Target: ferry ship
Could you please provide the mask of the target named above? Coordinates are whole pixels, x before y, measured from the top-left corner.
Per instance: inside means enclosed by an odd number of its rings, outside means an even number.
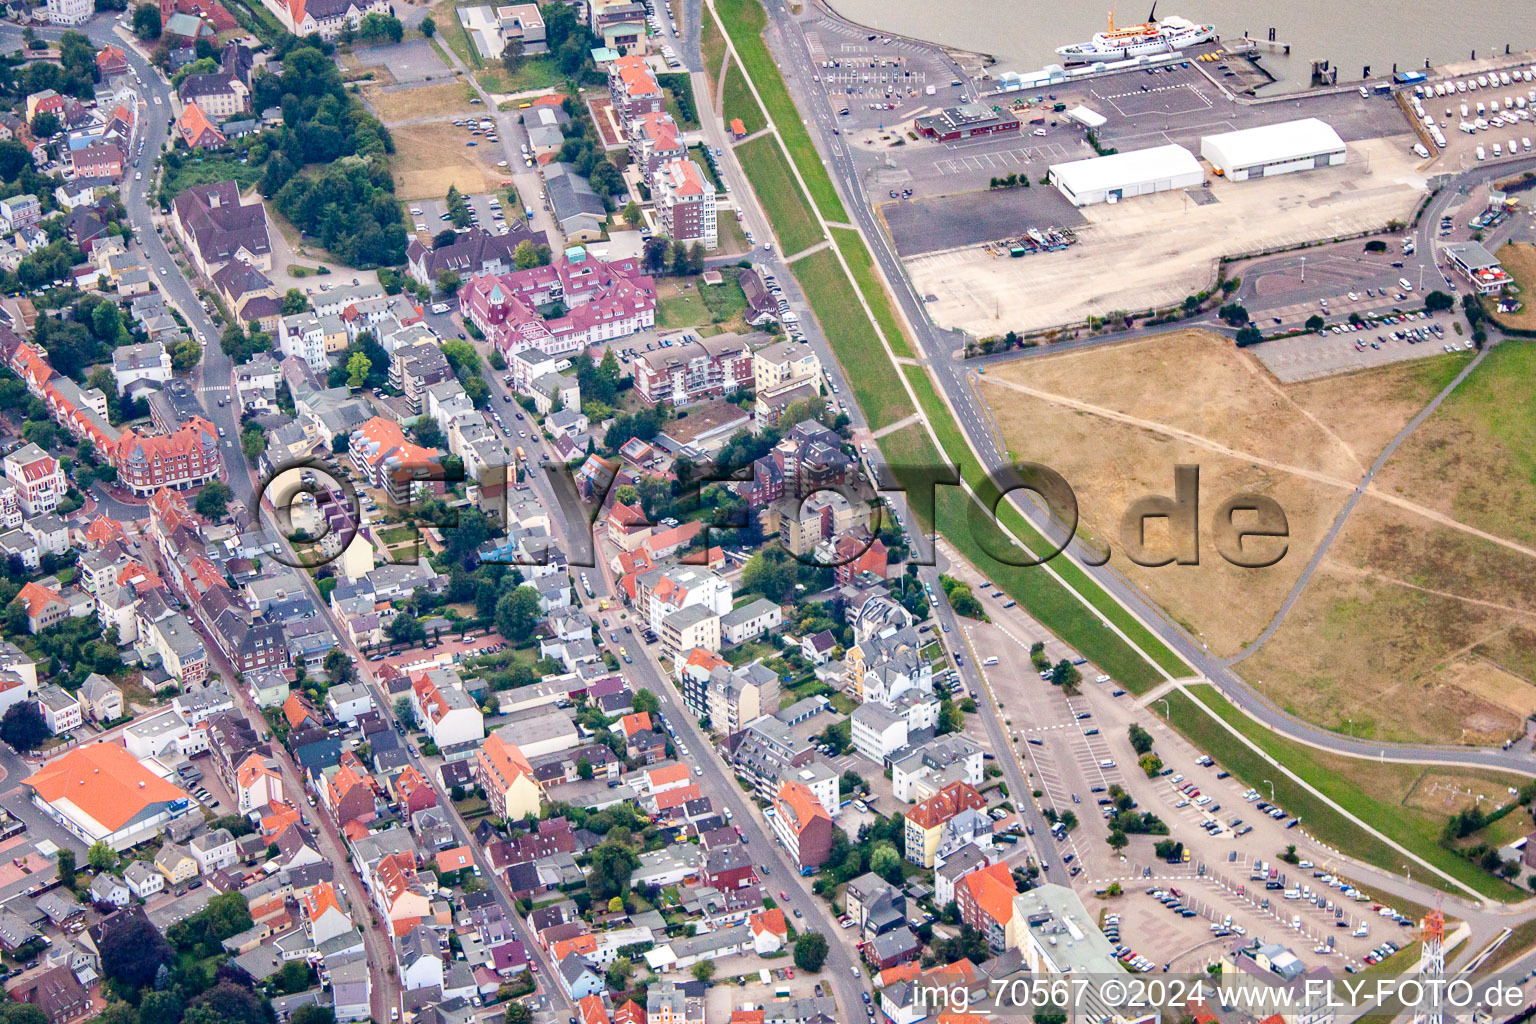
[[[1214,26],[1196,24],[1178,16],[1171,16],[1160,21],[1155,20],[1155,3],[1146,23],[1119,28],[1115,27],[1113,10],[1109,14],[1107,31],[1096,33],[1092,41],[1060,47],[1055,51],[1069,64],[1076,64],[1120,60],[1143,55],[1164,53],[1212,40],[1215,35]]]

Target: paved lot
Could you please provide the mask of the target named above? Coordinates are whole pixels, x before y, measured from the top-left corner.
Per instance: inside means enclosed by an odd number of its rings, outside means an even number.
[[[1449,346],[1469,350],[1473,347],[1469,339],[1455,333],[1453,326],[1459,319],[1451,315],[1441,315],[1424,321],[1412,320],[1393,326],[1370,327],[1346,334],[1309,334],[1267,342],[1254,348],[1255,354],[1283,382],[1300,381],[1412,359],[1444,354]],[[1443,340],[1434,337],[1414,343],[1390,337],[1392,332],[1424,327],[1437,322],[1446,331]]]
[[[426,39],[418,39],[388,47],[363,51],[358,55],[362,64],[385,63],[399,85],[417,85],[432,80],[441,79],[449,70]]]
[[[849,114],[842,122],[848,127],[858,129],[899,123],[921,112],[961,103],[966,95],[965,87],[953,84],[958,78],[941,50],[920,43],[871,34],[859,28],[828,18],[819,18],[805,28],[810,54],[818,69],[821,86],[834,109],[849,108]],[[894,103],[895,110],[873,109],[872,105]],[[936,90],[932,96],[926,92],[930,85]]]
[[[889,200],[880,206],[899,254],[907,256],[994,241],[1019,235],[1028,227],[1076,227],[1086,222],[1079,211],[1055,188],[1035,186],[904,201]]]
[[[407,215],[411,224],[418,231],[433,235],[452,226],[447,217],[446,199],[438,200],[419,200],[410,203],[407,208]],[[497,197],[501,202],[502,221],[495,218],[496,211],[490,205],[491,193],[477,193],[465,197],[475,216],[473,223],[494,233],[501,234],[508,230],[505,218],[515,217],[521,219],[523,213],[505,202],[504,197]]]

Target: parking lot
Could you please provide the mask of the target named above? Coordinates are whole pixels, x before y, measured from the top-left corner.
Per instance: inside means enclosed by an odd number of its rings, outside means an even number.
[[[1409,102],[1419,101],[1414,113],[1441,152],[1437,168],[1449,171],[1536,152],[1536,122],[1532,122],[1536,104],[1536,68],[1526,65],[1511,65],[1503,68],[1469,69],[1469,73],[1454,73],[1451,67],[1407,96]]]
[[[942,50],[922,43],[875,34],[829,17],[820,17],[806,26],[806,38],[811,58],[818,67],[819,84],[835,109],[847,108],[850,112],[842,120],[846,128],[861,129],[897,124],[926,109],[937,109],[964,101],[965,90]]]
[[[521,209],[516,209],[505,203],[504,198],[486,193],[465,196],[472,214],[472,225],[478,225],[495,234],[503,234],[509,230],[509,224],[526,223]],[[417,200],[408,204],[408,216],[416,232],[432,235],[452,226],[447,210],[446,200]],[[493,200],[500,205],[492,206]]]

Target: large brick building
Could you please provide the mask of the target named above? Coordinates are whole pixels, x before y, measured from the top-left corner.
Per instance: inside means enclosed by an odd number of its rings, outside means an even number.
[[[197,486],[219,477],[222,471],[217,432],[213,424],[199,416],[193,416],[171,434],[145,435],[131,429],[124,432],[119,441],[112,460],[118,474],[118,483],[129,488],[136,495],[150,495],[164,487],[181,490]]]
[[[676,241],[686,243],[701,242],[706,249],[712,250],[718,247],[716,199],[715,187],[691,159],[675,159],[659,166],[651,177],[653,195],[660,232]]]
[[[636,389],[643,398],[652,403],[669,402],[675,405],[686,405],[726,396],[753,385],[753,355],[746,336],[726,333],[711,337],[688,341],[640,354],[635,359],[633,375]]]

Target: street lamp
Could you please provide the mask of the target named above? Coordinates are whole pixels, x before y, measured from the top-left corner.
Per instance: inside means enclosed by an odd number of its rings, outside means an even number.
[[[1163,704],[1165,709],[1165,719],[1171,720],[1171,706],[1167,698],[1160,698],[1159,702]]]
[[[1276,800],[1275,793],[1274,784],[1271,780],[1265,779],[1264,782],[1269,785],[1270,789],[1272,802]]]

